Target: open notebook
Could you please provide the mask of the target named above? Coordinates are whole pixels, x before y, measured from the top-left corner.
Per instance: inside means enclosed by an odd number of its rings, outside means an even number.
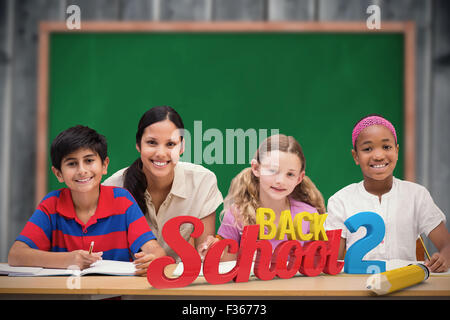
[[[404,260],[397,259],[391,260],[386,261],[386,271],[392,270],[398,268],[404,267],[414,263],[423,263],[423,261],[410,261]],[[232,270],[236,264],[236,261],[228,261],[224,262],[219,262],[219,274],[223,274],[228,272]],[[179,263],[174,271],[172,275],[175,276],[180,276],[183,272],[184,268],[183,263]],[[436,273],[432,272],[431,275],[437,275],[435,276],[444,275],[450,275],[450,268],[447,272],[441,273]],[[254,261],[251,268],[250,276],[254,276],[254,271],[253,273],[254,265]],[[199,276],[203,276],[203,263],[200,271]],[[295,276],[303,276],[299,273],[296,273]],[[343,273],[343,270],[340,272]]]
[[[113,275],[122,276],[132,276],[135,274],[136,268],[134,263],[130,262],[107,260],[99,260],[94,263],[88,268],[83,270],[59,269],[52,269],[36,267],[12,267],[5,263],[0,263],[0,274],[11,276],[33,276],[31,277],[40,276],[81,276],[91,274]]]

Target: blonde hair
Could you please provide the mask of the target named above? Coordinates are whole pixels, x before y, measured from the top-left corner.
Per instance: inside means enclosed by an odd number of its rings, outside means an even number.
[[[237,224],[241,227],[248,225],[256,224],[256,209],[260,207],[259,188],[259,178],[255,176],[251,168],[246,168],[239,173],[231,182],[228,194],[224,200],[224,208],[222,215],[230,209],[234,216]],[[301,146],[292,136],[280,135],[275,135],[269,137],[262,142],[255,155],[254,159],[260,164],[262,159],[268,152],[279,150],[279,151],[292,153],[298,155],[301,162],[301,172],[305,171],[306,161]],[[326,212],[324,200],[322,195],[310,178],[305,175],[301,183],[297,185],[290,195],[293,199],[306,203],[316,208],[317,212],[322,214]]]

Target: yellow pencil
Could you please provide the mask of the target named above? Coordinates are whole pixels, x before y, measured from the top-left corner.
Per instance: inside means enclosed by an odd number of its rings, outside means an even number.
[[[416,264],[412,264],[405,267],[395,269],[381,273],[370,276],[367,280],[366,284],[366,288],[372,291],[378,295],[382,295],[397,291],[419,283],[429,278],[430,272],[428,268],[422,264],[418,263]]]
[[[92,241],[90,245],[89,252],[89,254],[91,254],[93,249],[94,243],[94,241]]]
[[[429,261],[431,261],[431,258],[428,252],[423,240],[421,235],[419,235],[419,238],[422,245],[424,249],[426,255]]]

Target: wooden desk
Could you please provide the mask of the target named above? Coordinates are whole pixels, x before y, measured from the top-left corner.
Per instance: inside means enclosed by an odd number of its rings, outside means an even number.
[[[67,298],[84,296],[88,298],[119,295],[128,298],[148,299],[175,298],[216,298],[239,297],[244,298],[263,297],[275,299],[282,299],[288,297],[295,299],[310,297],[372,298],[373,294],[364,288],[369,275],[355,275],[341,274],[336,276],[322,275],[315,277],[296,276],[290,279],[276,279],[269,281],[262,281],[254,277],[250,278],[249,282],[241,283],[229,283],[221,285],[209,285],[203,277],[197,278],[195,282],[186,287],[170,289],[158,289],[152,288],[145,277],[95,276],[84,276],[80,278],[80,289],[69,289],[66,284],[68,277],[16,277],[0,276],[0,299],[8,299],[16,297],[38,297],[53,298]],[[428,280],[416,285],[389,295],[387,297],[443,297],[450,300],[450,275],[444,275],[436,276],[432,275]]]

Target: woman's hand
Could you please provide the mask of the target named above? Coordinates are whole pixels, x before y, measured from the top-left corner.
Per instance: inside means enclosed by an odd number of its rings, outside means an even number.
[[[197,250],[203,262],[203,260],[207,252],[212,245],[219,241],[217,238],[210,235],[208,235],[208,236],[204,242],[197,246]]]
[[[136,265],[136,269],[135,275],[142,276],[146,276],[148,267],[151,262],[158,257],[165,256],[166,254],[165,250],[162,248],[156,240],[150,240],[144,244],[141,248],[142,251],[135,254],[136,261],[135,259],[134,263]]]
[[[135,254],[136,260],[135,259],[134,263],[136,266],[136,270],[135,275],[140,276],[146,276],[147,274],[147,269],[151,261],[155,260],[155,255],[151,253],[146,253],[141,251]]]

